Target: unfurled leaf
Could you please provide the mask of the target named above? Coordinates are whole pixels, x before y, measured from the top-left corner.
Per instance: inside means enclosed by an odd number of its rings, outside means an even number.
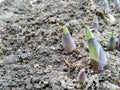
[[[114,50],[116,47],[116,41],[114,36],[114,32],[112,32],[111,36],[108,43],[108,49],[110,50]]]
[[[86,30],[85,33],[86,31],[86,36],[88,40],[88,45],[91,59],[91,64],[93,69],[99,72],[103,71],[105,66],[107,63],[107,58],[105,53],[102,47],[94,36],[90,29],[89,28],[85,26]]]
[[[92,26],[94,28],[98,30],[99,28],[98,17],[95,15],[93,19]]]
[[[83,68],[78,74],[78,75],[77,79],[80,84],[84,84],[86,81],[86,77],[85,70]]]
[[[113,0],[114,4],[116,9],[120,10],[120,0]]]
[[[108,0],[103,0],[103,7],[104,7],[106,12],[109,13],[111,12],[110,7]]]
[[[63,47],[67,52],[71,53],[75,48],[76,50],[76,46],[74,40],[73,40],[71,35],[68,29],[66,28],[63,29],[62,42]]]

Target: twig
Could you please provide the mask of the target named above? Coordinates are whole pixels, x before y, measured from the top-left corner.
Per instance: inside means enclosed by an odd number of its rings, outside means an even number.
[[[67,66],[71,68],[73,66],[67,61],[69,60],[64,59],[64,63],[65,62]]]

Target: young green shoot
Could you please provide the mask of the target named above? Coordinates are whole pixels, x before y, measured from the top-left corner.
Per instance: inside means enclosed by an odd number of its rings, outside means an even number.
[[[73,40],[71,35],[68,29],[69,28],[64,28],[63,30],[62,39],[62,43],[64,50],[65,50],[69,53],[71,53],[75,48],[76,50],[76,46],[74,40]]]
[[[111,11],[110,6],[108,0],[103,0],[103,6],[106,12],[106,13],[110,13]]]
[[[90,29],[89,28],[88,26],[85,26],[85,29],[86,37],[88,41],[88,45],[91,59],[91,64],[93,69],[98,72],[102,72],[103,71],[105,66],[107,63],[107,58],[105,53],[102,47],[97,40]]]
[[[112,33],[108,43],[108,49],[110,50],[114,50],[116,47],[116,41],[114,35],[114,31],[112,31]]]
[[[94,17],[91,25],[92,27],[93,28],[97,30],[99,30],[99,29],[98,16],[97,18],[96,14]]]

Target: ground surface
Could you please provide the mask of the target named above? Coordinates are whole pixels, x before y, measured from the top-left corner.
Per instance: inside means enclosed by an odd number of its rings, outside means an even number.
[[[112,25],[108,25],[102,17],[102,13],[98,11],[101,15],[99,15],[100,32],[94,31],[94,33],[98,40],[102,45],[104,49],[109,60],[109,63],[113,66],[111,71],[108,70],[100,74],[94,73],[90,66],[90,59],[88,51],[84,45],[86,40],[85,35],[84,28],[81,22],[82,16],[86,17],[87,22],[85,23],[89,26],[91,26],[91,21],[95,15],[94,10],[90,5],[88,1],[84,0],[7,0],[0,5],[0,90],[58,90],[80,90],[76,82],[76,78],[80,70],[84,68],[86,70],[87,80],[85,88],[87,90],[116,90],[120,85],[120,52],[117,50],[112,51],[108,51],[106,47],[111,32],[110,28],[115,31],[116,39],[120,30],[120,13],[118,12],[112,7],[112,14],[118,20]],[[61,43],[62,29],[66,25],[72,33],[73,38],[77,46],[77,48],[72,54],[68,54],[64,51]],[[67,59],[72,66],[69,66],[63,61]]]

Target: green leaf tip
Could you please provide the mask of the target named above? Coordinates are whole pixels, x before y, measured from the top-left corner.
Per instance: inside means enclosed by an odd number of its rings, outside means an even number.
[[[85,26],[86,31],[85,29],[85,31],[87,40],[88,39],[90,39],[94,38],[94,36],[90,29],[89,30],[88,26]]]
[[[112,31],[111,36],[111,38],[114,38],[114,31]]]
[[[63,34],[65,34],[69,33],[69,31],[67,27],[63,29]]]

